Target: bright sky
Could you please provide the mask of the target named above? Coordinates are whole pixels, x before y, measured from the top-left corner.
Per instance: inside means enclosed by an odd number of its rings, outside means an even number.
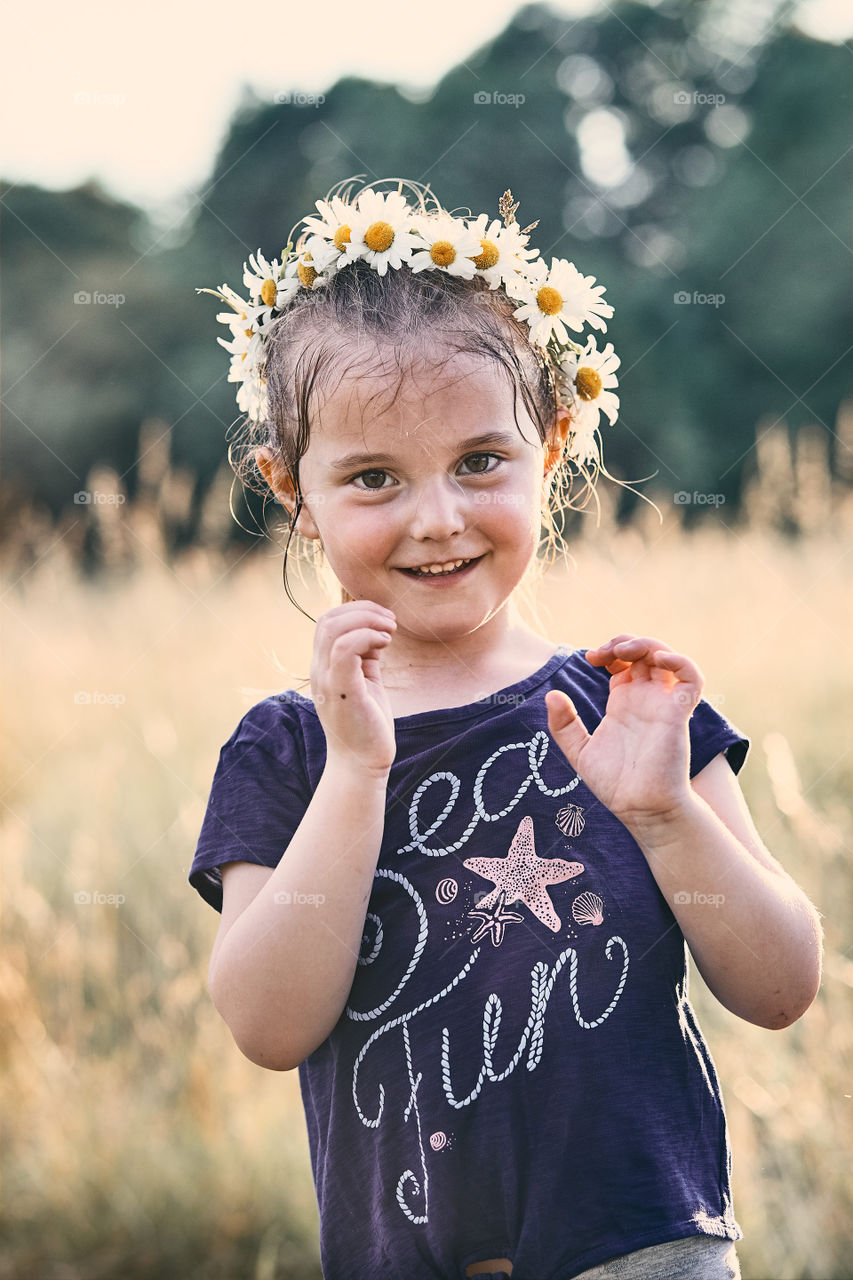
[[[148,0],[132,7],[105,0],[49,0],[32,11],[27,3],[7,6],[4,27],[6,58],[0,85],[0,108],[4,125],[0,147],[0,177],[62,189],[96,175],[110,190],[149,208],[164,207],[207,176],[244,83],[266,98],[287,90],[320,93],[346,72],[411,87],[426,87],[498,33],[521,5],[520,0],[432,0],[428,6],[407,6],[396,0],[370,0],[370,4],[329,0],[301,8],[276,0],[227,3],[223,0]],[[847,0],[803,0],[797,15],[800,27],[821,38],[837,40],[853,35],[853,8]],[[551,8],[572,17],[601,7],[602,0],[551,0]]]

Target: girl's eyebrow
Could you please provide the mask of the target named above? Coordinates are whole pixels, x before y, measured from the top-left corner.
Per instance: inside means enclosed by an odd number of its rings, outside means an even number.
[[[339,458],[330,464],[330,470],[337,472],[344,472],[356,467],[371,464],[381,464],[394,463],[397,459],[391,454],[385,453],[379,454],[351,453]],[[479,447],[488,445],[510,447],[515,443],[516,438],[512,433],[493,431],[466,438],[457,444],[456,449],[459,453],[470,452]]]

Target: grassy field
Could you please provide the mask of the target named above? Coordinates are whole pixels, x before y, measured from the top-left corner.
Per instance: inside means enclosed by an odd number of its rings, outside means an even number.
[[[0,1099],[2,1193],[0,1279],[83,1280],[189,1277],[207,1280],[320,1280],[317,1217],[297,1075],[266,1072],[242,1057],[208,998],[205,972],[218,918],[185,881],[220,746],[249,705],[307,675],[313,627],[284,597],[278,548],[228,558],[220,551],[196,551],[167,563],[154,520],[117,513],[136,564],[97,582],[79,578],[72,536],[46,541],[41,559],[7,560],[5,603]],[[762,838],[823,914],[827,945],[822,990],[803,1020],[776,1033],[739,1021],[713,999],[693,967],[690,992],[719,1070],[732,1134],[735,1210],[746,1236],[738,1246],[745,1280],[852,1277],[850,1178],[853,951],[851,947],[851,674],[850,507],[845,521],[794,542],[762,526],[728,529],[722,518],[691,534],[680,532],[670,508],[625,531],[590,519],[572,549],[575,565],[552,568],[540,590],[542,628],[553,640],[588,647],[621,630],[648,632],[696,658],[706,677],[705,696],[753,740],[741,782]],[[315,585],[297,593],[314,617],[328,605]]]

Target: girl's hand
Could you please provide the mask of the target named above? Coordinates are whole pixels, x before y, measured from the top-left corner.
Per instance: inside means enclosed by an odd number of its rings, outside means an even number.
[[[312,695],[327,741],[327,761],[336,759],[371,773],[388,773],[396,754],[393,713],[381,679],[379,655],[391,639],[397,621],[391,611],[369,600],[347,601],[323,613],[318,620],[310,672]]]
[[[602,803],[626,825],[663,817],[680,809],[690,797],[688,720],[702,695],[704,677],[694,662],[654,638],[622,634],[595,649],[585,651],[588,662],[611,672],[610,689],[604,717],[590,736],[570,698],[558,689],[546,693],[549,730],[574,770]]]

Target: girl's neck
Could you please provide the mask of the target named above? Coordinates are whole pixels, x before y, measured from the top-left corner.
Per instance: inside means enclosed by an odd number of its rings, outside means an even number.
[[[395,654],[383,653],[379,659],[382,678],[396,715],[414,714],[413,707],[426,709],[464,704],[486,696],[535,672],[556,651],[556,643],[520,622],[487,644],[433,644],[427,647],[406,645],[404,636]],[[391,648],[398,642],[396,635]],[[399,710],[405,704],[407,710]]]

